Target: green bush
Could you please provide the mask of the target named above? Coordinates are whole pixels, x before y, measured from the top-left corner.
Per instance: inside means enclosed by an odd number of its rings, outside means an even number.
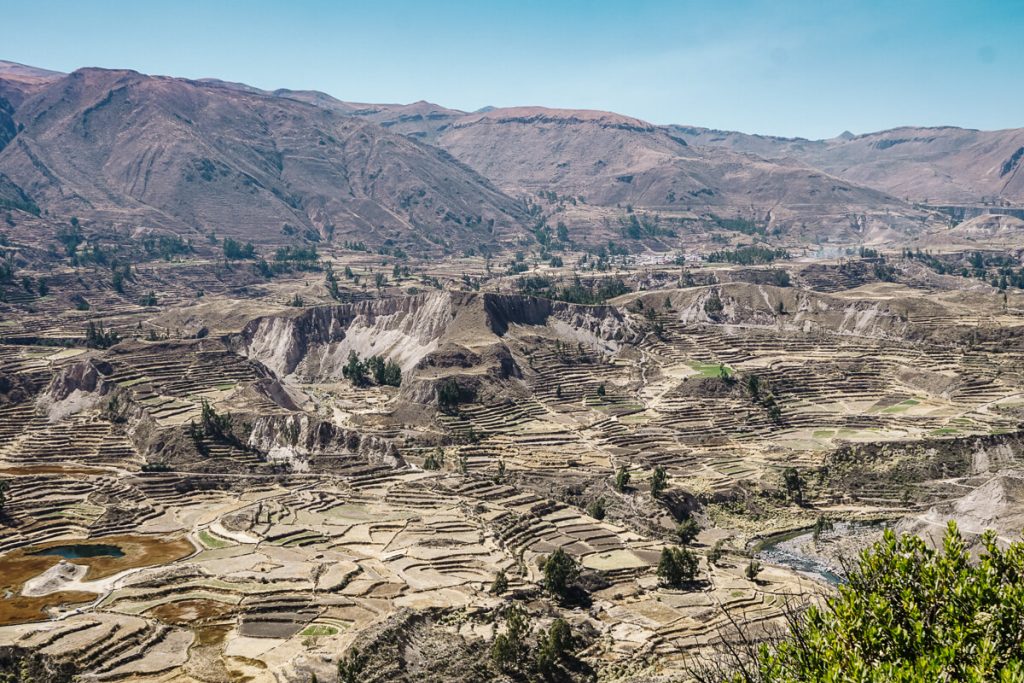
[[[863,552],[844,585],[821,606],[813,606],[792,621],[790,634],[774,647],[761,646],[756,667],[732,676],[735,683],[768,681],[784,683],[810,681],[857,682],[910,681],[1024,681],[1024,542],[1017,541],[1004,550],[997,546],[995,533],[987,532],[981,539],[982,552],[975,563],[954,523],[950,521],[941,550],[932,550],[916,535],[897,536],[888,529],[882,540]]]

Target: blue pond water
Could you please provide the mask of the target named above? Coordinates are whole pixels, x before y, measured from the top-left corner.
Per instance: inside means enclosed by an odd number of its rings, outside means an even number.
[[[109,556],[110,557],[123,557],[124,553],[118,546],[101,544],[74,544],[57,546],[38,551],[32,554],[36,555],[53,556],[57,556],[67,559],[77,559]]]

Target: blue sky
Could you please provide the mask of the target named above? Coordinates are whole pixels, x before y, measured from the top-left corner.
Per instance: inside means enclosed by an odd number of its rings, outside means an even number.
[[[492,106],[531,105],[612,110],[657,123],[676,123],[788,136],[829,137],[846,129],[859,133],[905,125],[952,125],[988,129],[1024,126],[1024,0],[842,2],[687,0],[498,1],[341,2],[313,1],[123,1],[61,2],[4,0],[0,58],[65,71],[82,66],[125,67],[148,73],[190,77],[216,77],[266,88],[319,89],[346,101],[409,102],[423,99],[466,110]]]

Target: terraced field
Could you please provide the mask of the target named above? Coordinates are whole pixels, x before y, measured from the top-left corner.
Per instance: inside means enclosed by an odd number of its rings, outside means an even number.
[[[205,304],[167,296],[159,309],[111,308],[105,319],[126,337],[108,349],[85,348],[74,316],[27,316],[23,334],[6,334],[0,348],[0,477],[7,485],[0,529],[0,646],[17,645],[72,666],[89,681],[334,681],[338,662],[353,646],[372,653],[396,645],[389,633],[409,627],[405,648],[428,642],[465,653],[489,647],[509,604],[522,604],[541,627],[560,615],[584,639],[577,656],[601,680],[668,680],[737,625],[771,629],[787,604],[804,604],[831,588],[821,577],[771,562],[752,579],[746,573],[759,542],[773,534],[811,527],[820,516],[850,522],[936,525],[945,516],[979,514],[975,492],[1021,467],[1020,426],[1024,408],[1023,296],[999,297],[881,283],[848,288],[804,282],[794,266],[792,287],[751,284],[708,268],[697,285],[681,288],[674,265],[626,273],[635,291],[596,307],[510,294],[508,279],[495,277],[482,291],[460,291],[449,263],[432,272],[449,286],[423,293],[395,287],[340,303],[328,297],[311,306],[255,305],[310,286],[299,277],[279,280],[253,300],[216,292]],[[697,579],[680,587],[667,586],[656,570],[664,548],[680,545],[675,526],[687,518],[699,522]],[[585,601],[557,601],[543,590],[542,562],[559,549],[578,565]],[[350,353],[393,359],[403,373],[400,386],[351,380]],[[39,555],[43,552],[85,547],[85,556]],[[655,497],[650,482],[663,471],[667,486]],[[491,591],[499,574],[508,580],[505,591]],[[833,538],[815,548],[828,557]]]

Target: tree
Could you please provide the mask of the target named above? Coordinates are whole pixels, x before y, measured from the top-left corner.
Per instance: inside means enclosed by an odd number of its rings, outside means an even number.
[[[496,595],[500,595],[507,592],[509,584],[506,574],[504,570],[499,570],[497,573],[490,589],[490,593]]]
[[[429,454],[424,461],[423,469],[427,470],[439,470],[443,466],[444,460],[444,453],[439,447],[436,451]]]
[[[746,387],[753,400],[755,401],[759,400],[761,393],[761,381],[759,376],[755,374],[751,374],[746,377]]]
[[[675,531],[680,543],[684,545],[688,545],[696,539],[701,529],[697,522],[692,517],[688,517],[678,524]]]
[[[719,364],[719,379],[723,382],[727,384],[731,384],[735,381],[730,370],[723,364]]]
[[[920,538],[910,535],[897,536],[888,529],[881,540],[865,551],[847,576],[847,582],[822,605],[809,607],[804,614],[791,617],[790,633],[774,647],[760,647],[755,666],[733,676],[736,683],[828,681],[1015,681],[1024,679],[1024,577],[1024,542],[1018,541],[1001,550],[992,531],[981,536],[979,557],[975,563],[954,522],[949,523],[941,549],[933,550]]]
[[[566,597],[570,589],[579,578],[579,568],[576,562],[562,549],[558,548],[544,561],[543,568],[544,577],[543,582],[544,588],[551,594],[561,598]]]
[[[617,472],[614,485],[616,490],[621,493],[624,493],[628,487],[631,475],[623,464]]]
[[[343,297],[338,285],[337,279],[332,268],[328,265],[325,275],[325,284],[329,293],[334,300],[341,301]],[[346,268],[346,272],[351,272],[347,266]]]
[[[606,396],[606,391],[605,384],[601,382],[597,388],[596,392],[597,396],[602,397]]]
[[[705,301],[703,306],[706,314],[712,319],[716,318],[719,313],[724,310],[724,306],[717,291],[713,289],[708,297]]]
[[[458,405],[460,403],[462,393],[457,381],[453,378],[448,378],[438,387],[437,392],[439,406],[443,412],[449,413],[457,411]]]
[[[668,477],[664,466],[658,465],[653,472],[650,484],[651,496],[658,499],[668,485]]]
[[[665,547],[662,552],[657,569],[657,574],[668,586],[677,587],[690,582],[696,577],[698,566],[698,560],[695,554],[686,548],[672,547]]]
[[[344,377],[348,378],[351,383],[358,387],[364,386],[367,382],[366,377],[366,364],[360,360],[358,353],[353,350],[350,350],[347,362],[342,371]]]
[[[588,515],[598,520],[603,520],[606,515],[605,501],[603,497],[599,497],[588,504],[586,510]]]
[[[787,492],[799,506],[803,506],[803,484],[802,479],[798,471],[792,467],[787,467],[783,472],[783,481]]]
[[[492,660],[502,672],[509,673],[517,669],[526,659],[528,652],[528,646],[526,639],[530,631],[530,624],[529,617],[523,608],[517,605],[512,605],[506,614],[506,631],[496,636],[491,648],[491,656]]]
[[[764,568],[757,559],[751,559],[745,569],[745,575],[748,580],[752,581],[756,581],[756,578]]]
[[[535,669],[545,678],[550,677],[555,673],[560,662],[570,657],[574,644],[571,628],[567,622],[560,618],[556,618],[551,625],[546,633],[542,632],[535,658]]]

